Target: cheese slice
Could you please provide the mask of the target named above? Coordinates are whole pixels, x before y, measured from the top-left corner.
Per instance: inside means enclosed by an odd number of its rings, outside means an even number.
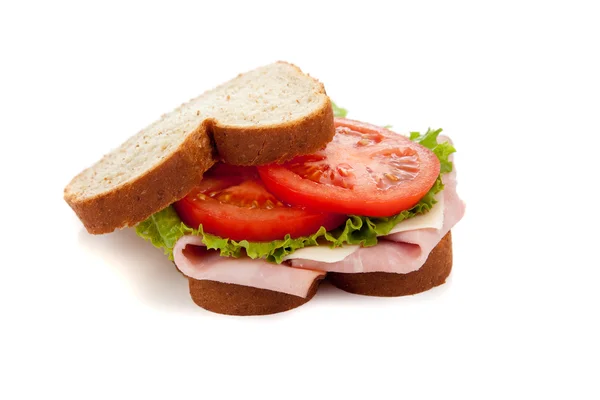
[[[326,245],[322,246],[310,246],[299,249],[284,257],[283,260],[300,259],[310,260],[319,262],[330,263],[341,261],[354,252],[358,250],[361,247],[357,245],[344,245],[343,247],[331,248]]]
[[[436,194],[435,198],[437,202],[428,213],[422,214],[416,216],[398,223],[388,234],[390,234],[412,230],[431,228],[439,230],[442,228],[444,220],[444,200],[443,191]]]
[[[344,245],[343,247],[333,248],[326,245],[322,246],[311,246],[299,249],[284,257],[283,260],[300,259],[328,263],[333,263],[341,261],[359,249],[359,245]],[[420,229],[425,229],[430,228],[438,230],[442,229],[444,218],[444,197],[442,191],[435,196],[437,202],[429,212],[414,217],[403,221],[397,224],[388,234]]]

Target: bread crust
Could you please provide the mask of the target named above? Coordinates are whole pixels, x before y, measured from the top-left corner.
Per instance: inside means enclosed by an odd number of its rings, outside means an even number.
[[[70,185],[65,188],[64,198],[80,219],[89,233],[96,234],[110,233],[116,229],[133,226],[153,214],[185,196],[201,180],[203,175],[217,160],[208,132],[210,121],[206,121],[189,135],[176,151],[139,177],[134,180],[126,182],[110,191],[90,198],[80,199],[77,194],[69,191]],[[79,175],[72,180],[78,180]]]
[[[205,280],[196,280],[188,277],[190,293],[193,301],[199,306],[209,311],[221,314],[242,316],[275,314],[293,309],[302,305],[312,299],[316,292],[318,287],[324,276],[316,277],[310,288],[306,298],[279,292],[234,284]]]
[[[382,272],[360,273],[328,273],[327,278],[332,284],[341,289],[351,293],[370,296],[389,297],[412,295],[428,290],[445,282],[452,269],[452,245],[451,234],[449,231],[431,252],[425,263],[419,270],[404,274],[399,274]]]
[[[212,129],[213,139],[219,155],[223,162],[230,164],[252,166],[287,161],[298,155],[311,154],[324,147],[332,140],[335,133],[334,118],[330,99],[328,98],[323,107],[299,120],[275,126],[255,127],[233,127],[220,124],[216,122]]]
[[[325,96],[325,102],[322,107],[298,120],[291,121],[277,125],[254,127],[250,126],[246,127],[227,126],[216,121],[212,129],[213,140],[220,158],[223,162],[234,165],[254,166],[287,161],[296,156],[310,154],[325,147],[333,138],[335,134],[334,118],[331,100],[327,95],[323,84],[310,76],[320,87],[318,94]],[[302,70],[295,65],[284,61],[277,62],[290,65],[303,75]]]

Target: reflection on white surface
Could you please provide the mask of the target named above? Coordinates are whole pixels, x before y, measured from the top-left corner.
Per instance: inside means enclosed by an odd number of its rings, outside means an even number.
[[[198,308],[192,301],[189,295],[187,279],[176,269],[175,265],[164,256],[161,250],[155,248],[148,242],[143,240],[136,235],[134,229],[127,229],[104,235],[90,235],[83,228],[79,234],[78,240],[81,247],[91,254],[102,259],[103,263],[124,280],[141,302],[154,308],[166,308],[178,310],[194,309]]]

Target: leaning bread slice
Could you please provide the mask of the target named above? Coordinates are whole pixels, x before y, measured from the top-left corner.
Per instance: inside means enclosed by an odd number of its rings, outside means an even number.
[[[305,74],[294,65],[278,62],[242,74],[230,81],[193,99],[142,130],[92,166],[79,174],[65,188],[64,197],[90,233],[97,234],[112,232],[116,229],[132,226],[186,195],[201,179],[204,172],[220,159],[230,164],[245,165],[257,165],[286,160],[298,155],[311,153],[326,145],[335,133],[331,103],[321,83]]]
[[[371,296],[388,297],[411,295],[426,291],[445,282],[452,269],[452,244],[451,235],[449,231],[431,252],[423,266],[418,270],[405,274],[401,274],[382,272],[356,273],[341,273],[331,272],[327,274],[327,279],[338,288],[351,293]]]

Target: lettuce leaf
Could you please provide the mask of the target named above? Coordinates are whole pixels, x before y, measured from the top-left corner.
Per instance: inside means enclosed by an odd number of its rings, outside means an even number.
[[[345,118],[348,112],[346,109],[339,107],[333,102],[332,103],[333,113],[335,117],[338,117]]]
[[[438,143],[438,137],[442,130],[443,129],[432,130],[428,129],[426,133],[422,135],[418,132],[410,132],[410,140],[414,141],[431,150],[436,155],[440,162],[440,174],[448,173],[452,171],[452,164],[448,157],[457,150],[448,142]]]
[[[322,227],[312,235],[293,239],[288,235],[283,239],[270,242],[262,242],[236,241],[203,232],[202,226],[197,229],[190,228],[181,221],[174,208],[170,206],[160,212],[156,213],[137,225],[136,232],[142,238],[149,241],[157,248],[162,248],[169,259],[173,261],[173,248],[177,240],[184,235],[190,234],[202,236],[208,249],[219,250],[222,256],[239,257],[244,253],[253,258],[264,258],[268,261],[280,264],[285,256],[303,247],[319,245],[328,245],[332,247],[339,247],[345,244],[360,245],[365,247],[377,245],[377,236],[386,235],[395,225],[404,220],[429,211],[436,202],[434,196],[443,189],[441,174],[452,171],[452,164],[448,157],[456,150],[449,142],[438,143],[437,138],[442,129],[434,130],[429,129],[423,136],[418,132],[410,132],[410,139],[417,142],[433,151],[440,161],[441,172],[431,189],[415,206],[396,215],[384,218],[376,218],[361,216],[349,216],[345,224],[341,227],[329,232]]]

